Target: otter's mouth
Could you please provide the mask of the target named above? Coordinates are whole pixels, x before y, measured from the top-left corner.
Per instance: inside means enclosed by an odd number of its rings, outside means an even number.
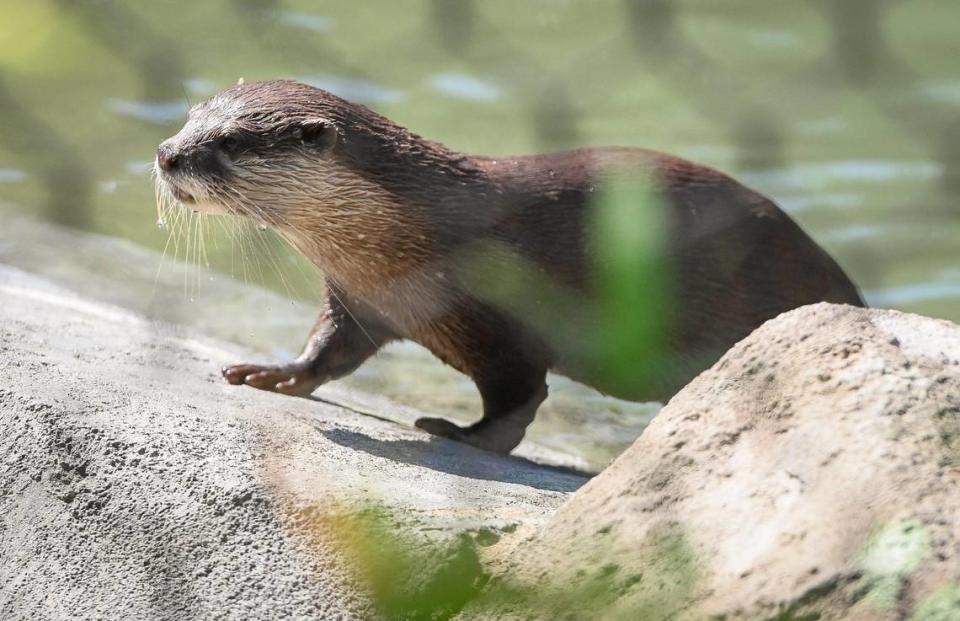
[[[161,202],[163,196],[167,196],[168,208],[177,205],[195,212],[201,212],[220,215],[230,213],[230,209],[219,201],[213,200],[205,193],[203,188],[196,189],[192,187],[185,189],[182,183],[161,172],[158,176],[157,182]]]
[[[158,191],[165,191],[167,195],[177,202],[186,205],[194,205],[198,202],[196,196],[192,193],[182,188],[173,175],[170,174],[162,169],[158,160],[154,165],[154,170]]]
[[[186,205],[195,205],[197,202],[196,198],[190,193],[173,184],[167,184],[173,196],[177,201]]]

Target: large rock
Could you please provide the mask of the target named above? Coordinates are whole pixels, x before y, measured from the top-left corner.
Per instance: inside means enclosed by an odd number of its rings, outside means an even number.
[[[520,618],[697,619],[960,619],[960,327],[950,323],[891,311],[867,310],[821,304],[799,309],[767,323],[684,389],[665,408],[634,445],[569,501],[542,532],[518,550],[482,598],[463,614],[463,618],[505,618],[504,606]]]
[[[428,545],[437,550],[464,540],[453,567],[477,579],[484,554],[500,554],[543,522],[585,479],[518,459],[498,457],[331,404],[336,388],[320,392],[324,400],[297,399],[224,384],[217,371],[222,364],[248,358],[250,352],[66,292],[21,272],[0,266],[0,613],[2,619],[368,618],[373,610],[402,610],[416,605],[381,579],[372,593],[364,561],[404,559],[403,545]],[[437,605],[454,611],[471,592],[463,589]],[[401,568],[373,566],[373,581],[387,569],[387,578],[402,582]],[[433,579],[426,566],[412,569],[406,580]],[[385,401],[374,404],[381,414],[404,418]]]

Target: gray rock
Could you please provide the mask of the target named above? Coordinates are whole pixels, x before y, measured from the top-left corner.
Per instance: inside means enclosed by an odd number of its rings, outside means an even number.
[[[538,535],[518,548],[480,598],[460,618],[749,619],[899,619],[930,620],[960,619],[960,327],[951,323],[892,311],[866,310],[820,304],[800,309],[768,322],[677,395],[630,449],[577,493]]]
[[[21,271],[0,268],[0,619],[47,619],[366,618],[381,607],[356,564],[355,544],[365,533],[390,538],[395,531],[414,544],[445,545],[468,539],[481,554],[501,555],[533,531],[585,479],[523,460],[490,455],[336,405],[337,389],[321,391],[319,400],[297,399],[224,384],[217,371],[222,364],[248,358],[251,352],[70,293]],[[378,532],[351,518],[373,510],[385,517]],[[376,551],[390,547],[391,541],[359,541]]]

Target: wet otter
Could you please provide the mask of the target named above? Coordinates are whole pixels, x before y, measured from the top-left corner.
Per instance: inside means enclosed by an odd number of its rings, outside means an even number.
[[[291,363],[273,365],[241,364],[223,369],[227,382],[291,394],[308,394],[322,383],[347,375],[392,339],[412,339],[474,380],[483,400],[483,419],[465,429],[443,419],[427,418],[416,422],[422,429],[493,451],[508,452],[518,444],[547,392],[545,377],[550,368],[626,399],[663,401],[764,321],[795,307],[820,301],[864,305],[859,293],[840,267],[771,201],[719,172],[662,153],[626,148],[587,149],[556,154],[495,159],[461,154],[418,136],[366,108],[296,81],[273,81],[234,86],[192,109],[183,130],[160,145],[155,162],[159,190],[198,211],[238,214],[271,226],[325,272],[327,301],[301,355]],[[610,387],[575,347],[566,348],[531,316],[510,311],[518,307],[486,296],[477,284],[507,277],[510,270],[529,270],[570,293],[565,305],[575,312],[595,297],[592,261],[597,249],[587,232],[595,191],[613,172],[650,182],[660,200],[673,299],[662,301],[673,319],[666,338],[671,354],[660,376]],[[493,262],[463,261],[478,249]]]

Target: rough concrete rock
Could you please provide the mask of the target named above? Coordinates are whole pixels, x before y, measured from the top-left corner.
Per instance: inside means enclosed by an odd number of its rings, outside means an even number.
[[[335,528],[341,516],[373,506],[390,512],[392,528],[435,543],[471,538],[482,552],[506,549],[541,523],[585,479],[518,459],[497,457],[318,400],[297,399],[224,384],[217,371],[222,364],[248,358],[249,352],[77,296],[24,273],[0,266],[0,565],[0,619],[32,619],[369,618],[375,607]]]
[[[819,304],[799,309],[768,322],[675,396],[634,445],[573,497],[535,538],[521,546],[501,577],[491,583],[486,598],[464,612],[462,618],[506,618],[505,609],[493,607],[498,597],[521,618],[690,619],[891,619],[935,620],[960,619],[960,327],[947,322],[895,312]]]

